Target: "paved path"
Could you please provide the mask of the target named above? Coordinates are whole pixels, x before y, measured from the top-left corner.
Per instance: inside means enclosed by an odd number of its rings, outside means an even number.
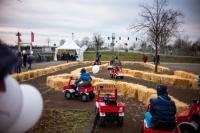
[[[68,63],[65,61],[50,61],[52,62],[48,62],[34,63],[32,65],[32,70],[36,69],[45,68],[49,66],[53,66],[61,64]],[[22,68],[23,73],[24,71],[28,71],[28,63],[26,68]]]
[[[165,66],[169,68],[174,71],[177,70],[181,70],[197,74],[200,74],[200,64],[194,63],[161,63],[161,66]]]

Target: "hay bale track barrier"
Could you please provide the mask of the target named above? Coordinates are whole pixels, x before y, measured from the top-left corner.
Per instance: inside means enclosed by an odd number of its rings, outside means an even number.
[[[154,71],[155,67],[156,66],[150,63],[137,62],[123,61],[122,64],[125,65],[132,65],[137,64],[150,69]],[[157,68],[159,73],[173,74],[173,70],[172,72],[169,68],[161,66],[157,66],[159,67]]]
[[[128,76],[136,78],[141,79],[158,83],[160,83],[168,85],[172,85],[177,87],[188,88],[197,88],[197,75],[188,72],[182,71],[175,71],[174,75],[162,74],[158,74],[150,72],[146,72],[138,70],[124,69],[123,68],[123,73],[127,76]],[[154,69],[154,65],[149,63],[137,62],[129,62],[127,61],[122,63],[125,65],[128,64],[138,64],[151,69]],[[173,72],[168,68],[160,66],[158,66],[158,72],[167,73],[171,74]]]
[[[120,95],[124,95],[128,97],[132,97],[137,98],[137,99],[145,104],[147,104],[149,100],[149,99],[154,98],[158,95],[156,95],[156,90],[152,88],[147,88],[147,87],[142,85],[124,82],[120,81],[106,80],[99,78],[97,78],[93,77],[92,84],[98,88],[100,85],[104,85],[106,87],[117,88]],[[62,91],[63,88],[66,83],[69,79],[68,78],[73,75],[79,76],[80,74],[80,68],[71,72],[71,74],[63,74],[51,76],[47,77],[47,86],[48,86],[55,89],[55,90]],[[178,112],[180,112],[188,108],[188,104],[184,103],[171,96],[170,96],[175,103],[177,108]],[[85,68],[89,71],[92,69],[92,66],[90,66]],[[104,64],[105,65],[100,65],[100,68],[103,69],[107,66]]]
[[[84,65],[86,64],[91,65],[94,63],[90,61],[84,61],[82,62],[72,62],[58,65],[54,66],[50,66],[46,68],[41,69],[37,69],[28,71],[25,72],[12,74],[11,76],[16,79],[16,80],[20,82],[35,78],[39,77],[40,76],[48,74],[64,69],[80,64]],[[104,63],[108,63],[105,61],[101,62]]]

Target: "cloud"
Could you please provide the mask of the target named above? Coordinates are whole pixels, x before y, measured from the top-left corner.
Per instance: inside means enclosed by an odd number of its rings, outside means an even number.
[[[141,10],[138,5],[141,3],[147,3],[151,4],[153,0],[113,0],[21,0],[22,2],[15,0],[0,0],[0,38],[15,41],[13,36],[16,32],[20,31],[24,34],[24,38],[29,38],[30,31],[34,31],[38,36],[38,38],[44,38],[39,41],[44,42],[47,37],[55,38],[59,39],[63,37],[70,37],[73,31],[77,37],[77,38],[86,36],[90,36],[94,33],[99,32],[107,36],[114,32],[122,36],[128,36],[132,33],[126,29],[130,25],[128,24],[134,23],[138,20],[139,16],[138,14]],[[169,0],[169,6],[172,7],[183,9],[186,11],[187,18],[198,25],[199,15],[196,13],[198,9],[195,3],[196,0],[191,0],[190,6],[186,8],[186,5],[188,5],[188,0]],[[188,28],[186,32],[190,33],[194,31]],[[195,5],[195,9],[190,11],[190,10]],[[186,25],[191,22],[187,21]]]

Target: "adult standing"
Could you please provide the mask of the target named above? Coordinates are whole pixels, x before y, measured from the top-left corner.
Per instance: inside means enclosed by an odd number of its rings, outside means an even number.
[[[145,54],[143,54],[143,59],[144,63],[146,63],[148,59],[148,56]]]
[[[29,65],[28,68],[28,70],[32,69],[32,67],[33,55],[30,54],[28,57],[28,61],[27,59]]]
[[[17,55],[17,60],[18,58],[17,63],[15,67],[15,72],[17,73],[21,73],[21,68],[22,60],[22,56],[20,52],[18,52]]]
[[[68,63],[70,56],[69,52],[67,52],[66,57],[67,63]]]
[[[27,55],[25,50],[23,53],[23,61],[22,59],[23,63],[23,65],[26,69],[27,61]]]

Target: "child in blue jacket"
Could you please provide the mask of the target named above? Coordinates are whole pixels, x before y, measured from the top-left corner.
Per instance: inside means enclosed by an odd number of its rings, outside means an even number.
[[[80,87],[86,87],[91,85],[92,78],[91,78],[90,74],[87,73],[85,68],[83,68],[81,69],[81,73],[80,77],[75,83],[77,87],[77,91],[78,91]]]
[[[168,95],[167,90],[167,86],[163,85],[157,85],[156,90],[157,88],[157,93],[158,97],[155,99],[150,99],[150,110],[145,115],[146,124],[147,128],[153,128],[160,122],[165,123],[166,125],[170,125],[166,128],[171,128],[171,129],[175,128],[175,120],[176,108],[175,104],[170,98]]]

